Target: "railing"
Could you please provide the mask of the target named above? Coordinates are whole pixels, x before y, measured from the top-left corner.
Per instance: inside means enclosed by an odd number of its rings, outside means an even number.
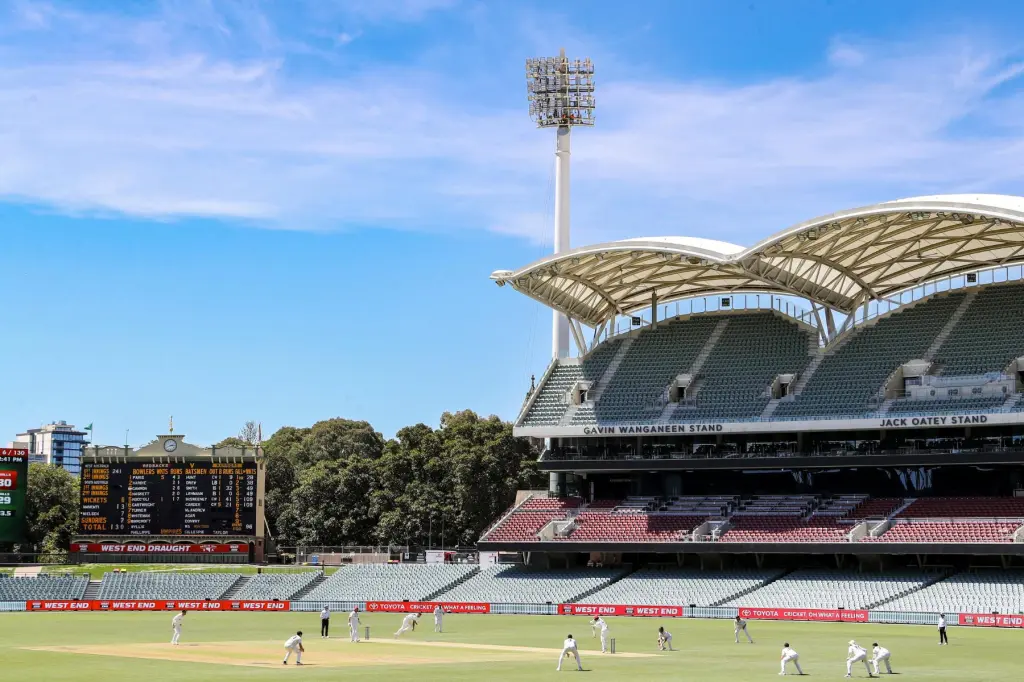
[[[817,315],[798,306],[787,297],[763,293],[755,294],[733,293],[715,296],[708,296],[682,300],[658,306],[659,320],[664,321],[675,317],[717,312],[769,311],[773,310],[814,328],[818,327]],[[602,340],[605,341],[616,336],[651,326],[650,308],[638,311],[633,315],[619,318],[615,321],[612,332]],[[632,318],[639,318],[640,324],[634,326]],[[730,305],[723,305],[723,299],[729,299]]]
[[[737,459],[757,459],[803,457],[834,457],[867,456],[890,457],[896,455],[948,455],[972,453],[988,454],[993,453],[1011,453],[1024,454],[1024,443],[1014,446],[997,446],[942,448],[915,448],[911,447],[883,450],[838,450],[798,452],[794,451],[750,452],[743,453],[733,452],[712,452],[692,453],[683,451],[661,452],[640,452],[621,451],[617,453],[587,451],[570,453],[548,450],[543,453],[540,461],[546,462],[561,461],[643,461],[676,460]]]
[[[869,302],[867,315],[864,314],[862,305],[854,311],[854,324],[858,325],[886,315],[905,306],[938,293],[968,289],[974,289],[987,285],[1018,281],[1024,281],[1024,266],[1003,266],[976,271],[977,282],[967,282],[967,275],[963,274],[932,281],[894,294],[878,301]]]

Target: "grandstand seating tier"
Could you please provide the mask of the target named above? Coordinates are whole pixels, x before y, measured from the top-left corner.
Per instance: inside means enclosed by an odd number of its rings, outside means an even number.
[[[343,566],[303,597],[308,601],[330,601],[347,602],[371,600],[400,601],[405,600],[418,601],[449,588],[477,571],[478,566],[467,564],[354,564]]]
[[[484,569],[464,582],[438,597],[439,600],[457,602],[516,603],[564,603],[574,601],[587,593],[600,588],[625,574],[625,569],[617,569],[537,570],[516,566],[497,566]]]

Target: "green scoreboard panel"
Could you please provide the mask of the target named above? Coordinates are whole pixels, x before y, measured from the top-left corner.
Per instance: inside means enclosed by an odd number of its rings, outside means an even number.
[[[0,543],[21,542],[24,538],[26,515],[25,503],[27,483],[28,450],[0,448]]]

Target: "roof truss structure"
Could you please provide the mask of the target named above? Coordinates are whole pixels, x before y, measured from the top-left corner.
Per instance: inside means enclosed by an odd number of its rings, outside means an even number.
[[[1024,198],[998,195],[947,195],[894,201],[828,215],[790,227],[747,249],[737,246],[681,237],[638,239],[597,244],[542,259],[517,270],[494,272],[491,278],[594,328],[618,315],[626,315],[651,305],[652,297],[660,304],[686,298],[736,292],[762,292],[804,298],[827,309],[848,314],[869,300],[882,300],[931,281],[991,267],[1024,263]]]

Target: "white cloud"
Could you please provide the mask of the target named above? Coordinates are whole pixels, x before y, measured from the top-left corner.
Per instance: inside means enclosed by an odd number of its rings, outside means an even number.
[[[209,216],[289,229],[333,229],[362,226],[433,229],[485,229],[544,241],[550,233],[552,133],[532,129],[523,107],[490,100],[466,104],[467,71],[362,63],[311,80],[290,73],[287,55],[269,48],[284,41],[260,18],[222,24],[258,36],[256,53],[245,59],[209,45],[185,42],[165,23],[91,16],[80,19],[76,59],[47,60],[39,47],[9,47],[0,61],[0,196],[76,211],[109,211],[153,217]],[[837,42],[823,59],[835,67],[815,77],[776,78],[744,85],[697,83],[669,73],[662,82],[601,82],[598,127],[574,133],[573,210],[575,242],[653,234],[688,234],[749,243],[789,223],[843,207],[919,193],[1020,190],[1023,101],[1016,88],[1021,67],[996,43],[954,39],[886,48]],[[445,3],[408,1],[389,5],[404,17]],[[110,50],[111,21],[132,48]],[[89,53],[89,40],[103,45]]]
[[[865,53],[861,50],[848,43],[841,41],[835,41],[830,47],[828,58],[830,64],[840,67],[857,67],[863,65],[866,59]]]

